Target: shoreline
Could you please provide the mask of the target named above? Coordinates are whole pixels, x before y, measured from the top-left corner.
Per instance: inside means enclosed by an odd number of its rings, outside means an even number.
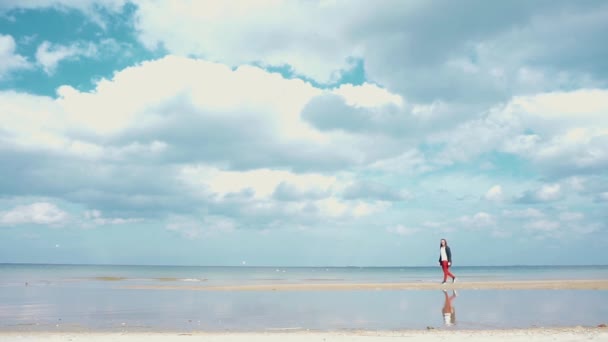
[[[511,329],[481,330],[457,330],[447,329],[417,330],[375,331],[362,330],[321,332],[317,331],[273,331],[251,332],[206,332],[202,331],[184,332],[42,332],[0,331],[0,336],[5,342],[16,341],[26,342],[39,340],[52,341],[123,341],[127,342],[160,341],[196,341],[205,340],[221,342],[260,341],[283,341],[287,340],[295,342],[306,341],[333,341],[337,342],[356,341],[418,341],[429,342],[450,340],[455,342],[494,341],[503,341],[503,340],[528,342],[561,341],[603,341],[608,340],[608,328],[575,326],[575,327],[543,328]]]
[[[445,284],[413,282],[393,283],[321,283],[299,284],[258,284],[236,285],[144,285],[119,286],[120,289],[141,290],[175,290],[198,291],[337,291],[360,290],[429,290],[446,289],[495,290],[608,290],[608,280],[520,280],[516,281],[459,281]]]

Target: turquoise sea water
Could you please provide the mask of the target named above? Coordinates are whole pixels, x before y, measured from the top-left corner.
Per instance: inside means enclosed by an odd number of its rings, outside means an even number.
[[[303,291],[205,291],[128,289],[130,285],[222,285],[312,283],[422,282],[437,282],[441,280],[441,270],[437,267],[365,268],[352,267],[340,268],[226,267],[120,266],[52,265],[0,264],[0,330],[57,330],[184,331],[199,330],[222,331],[263,331],[275,329],[301,329],[324,330],[359,329],[380,330],[423,329],[428,326],[450,329],[488,329],[542,326],[593,326],[608,321],[608,290],[463,290],[456,293],[437,290],[393,290]],[[508,267],[456,267],[452,269],[462,282],[485,280],[608,279],[608,266],[512,266]],[[451,304],[453,324],[446,324],[443,313],[446,303]]]

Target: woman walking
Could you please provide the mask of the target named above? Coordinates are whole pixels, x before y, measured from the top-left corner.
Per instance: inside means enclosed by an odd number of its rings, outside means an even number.
[[[445,284],[448,276],[452,278],[453,284],[456,280],[456,276],[449,271],[449,267],[451,266],[452,260],[451,255],[451,251],[445,239],[441,239],[440,244],[440,251],[439,262],[443,270],[444,276],[442,284]]]

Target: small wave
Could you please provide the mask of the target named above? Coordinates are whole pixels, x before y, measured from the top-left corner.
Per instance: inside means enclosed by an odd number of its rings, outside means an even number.
[[[206,279],[187,278],[182,278],[184,279],[179,279],[179,281],[188,282],[197,282],[206,281]]]
[[[164,277],[160,278],[156,278],[156,280],[164,282],[198,282],[205,281],[208,279],[190,278],[179,278],[167,277]]]

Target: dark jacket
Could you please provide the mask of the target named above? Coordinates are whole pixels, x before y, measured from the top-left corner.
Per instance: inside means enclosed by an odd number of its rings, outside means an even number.
[[[452,262],[451,251],[449,246],[446,246],[446,252],[449,264],[450,263]],[[439,258],[439,262],[441,265],[441,254],[440,252]]]

